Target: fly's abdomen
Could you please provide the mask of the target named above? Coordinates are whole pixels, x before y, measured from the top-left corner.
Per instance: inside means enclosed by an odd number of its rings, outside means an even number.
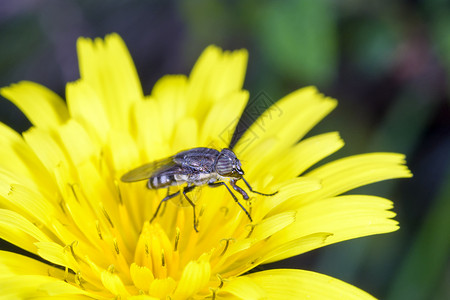
[[[165,188],[177,184],[176,179],[175,181],[174,175],[166,175],[163,174],[151,177],[150,177],[147,183],[147,187],[150,189],[156,189]]]

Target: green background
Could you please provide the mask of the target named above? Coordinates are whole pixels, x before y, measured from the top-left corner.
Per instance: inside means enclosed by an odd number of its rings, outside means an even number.
[[[276,1],[131,1],[7,0],[0,3],[0,87],[22,80],[36,81],[64,96],[65,83],[79,78],[75,44],[78,36],[101,37],[110,32],[117,32],[123,37],[135,61],[145,93],[149,93],[156,80],[165,74],[180,73],[187,74],[202,50],[211,43],[227,49],[248,48],[250,55],[245,87],[254,96],[263,94],[274,101],[300,87],[315,84],[323,94],[339,99],[339,107],[314,129],[312,134],[339,130],[347,145],[330,159],[372,151],[391,151],[405,153],[415,178],[374,184],[356,191],[387,197],[394,201],[401,229],[394,233],[352,240],[327,247],[262,268],[292,267],[318,271],[354,284],[381,299],[450,299],[450,112],[449,99],[450,45],[450,2],[441,0],[391,1],[324,0]],[[21,132],[31,126],[25,117],[8,101],[0,99],[0,120]],[[1,247],[11,249],[11,245],[2,242]]]

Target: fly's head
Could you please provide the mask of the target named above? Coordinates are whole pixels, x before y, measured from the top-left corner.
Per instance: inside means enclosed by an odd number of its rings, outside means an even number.
[[[218,174],[224,177],[229,177],[239,179],[245,174],[241,167],[241,163],[233,151],[227,148],[223,148],[218,157],[215,165],[215,169]]]

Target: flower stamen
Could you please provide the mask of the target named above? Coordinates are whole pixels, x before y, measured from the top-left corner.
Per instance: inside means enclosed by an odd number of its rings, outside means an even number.
[[[174,251],[175,253],[178,249],[178,245],[180,237],[180,228],[178,227],[176,227],[176,234],[174,244]]]
[[[233,238],[228,238],[226,239],[222,239],[221,242],[225,241],[225,245],[223,250],[219,256],[223,256],[227,250],[229,246],[230,241],[234,241],[233,242],[236,240]]]
[[[253,197],[251,197],[251,198],[247,200],[248,206],[248,212],[251,217],[253,215],[252,210],[252,203]]]
[[[117,242],[117,238],[114,238],[113,241],[115,250],[117,255],[120,255],[120,252],[119,247]]]
[[[99,204],[101,208],[103,214],[107,220],[111,227],[112,228],[114,228],[114,225],[111,219],[104,206],[103,207],[103,203],[100,202]]]
[[[75,283],[80,286],[84,291],[85,289],[85,288],[83,284],[84,280],[82,277],[81,272],[82,271],[78,271],[75,275],[74,280],[75,278]]]
[[[115,266],[112,264],[108,266],[107,271],[108,272],[111,274],[114,274],[115,272]]]
[[[10,185],[8,193],[8,196],[11,196],[14,191],[14,186],[15,185],[11,184]]]
[[[225,281],[221,275],[220,274],[216,274],[217,278],[219,279],[220,283],[218,287],[219,289],[223,287]]]
[[[229,212],[229,208],[225,206],[222,206],[220,209],[220,210],[224,215],[225,218],[227,216]]]
[[[246,239],[250,238],[253,232],[255,227],[256,227],[256,224],[248,224],[247,223],[246,228],[250,227],[250,229],[248,235],[247,234]]]
[[[100,228],[100,224],[99,220],[96,220],[95,222],[98,235],[101,241],[102,239],[103,241],[103,238],[102,233]]]
[[[68,282],[69,270],[69,269],[66,265],[64,268],[64,279],[62,279],[66,282]]]
[[[67,215],[65,207],[66,203],[64,199],[62,198],[58,201],[59,207],[60,207],[62,212],[66,215]]]
[[[162,267],[165,267],[166,262],[165,264],[165,258],[164,249],[162,249],[161,252],[161,263]]]
[[[119,185],[119,181],[116,179],[114,179],[114,186],[115,186],[118,197],[119,203],[121,205],[123,205],[123,200],[121,191]]]
[[[74,246],[77,246],[78,245],[78,241],[76,240],[71,243],[72,244],[67,245],[62,249],[66,250],[69,249],[71,253],[72,256],[77,263],[81,262],[80,261],[78,257],[75,253],[74,250]]]
[[[200,210],[199,214],[198,215],[198,219],[200,219],[204,213],[205,209],[205,206],[203,205]]]
[[[209,288],[210,292],[211,290],[211,296],[210,296],[212,300],[215,300],[216,296],[216,293],[218,289],[210,287]]]
[[[73,195],[74,195],[75,200],[79,203],[80,203],[77,193],[75,189],[75,185],[76,185],[75,183],[71,184],[72,183],[68,183],[69,186]]]

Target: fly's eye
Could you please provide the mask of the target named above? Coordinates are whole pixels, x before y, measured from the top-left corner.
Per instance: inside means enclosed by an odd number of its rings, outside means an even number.
[[[223,175],[231,174],[233,170],[233,165],[230,159],[224,155],[222,155],[218,158],[216,166],[216,170],[218,174]]]

